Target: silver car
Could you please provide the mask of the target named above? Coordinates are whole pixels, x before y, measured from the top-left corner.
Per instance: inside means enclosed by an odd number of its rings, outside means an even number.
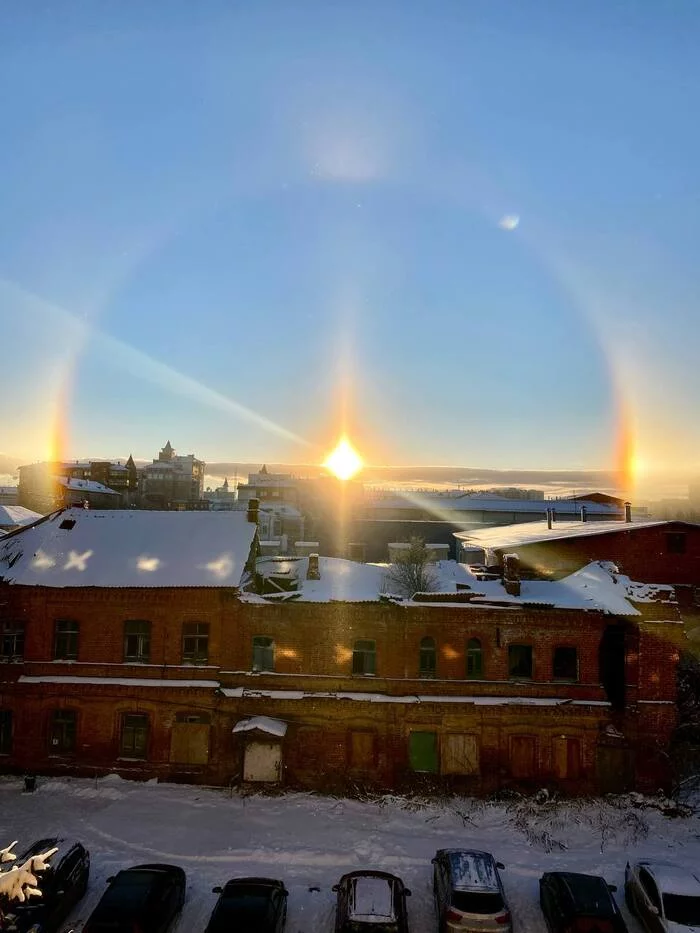
[[[498,870],[505,867],[488,852],[462,849],[439,849],[433,859],[434,871],[434,893],[439,933],[464,933],[469,930],[475,933],[512,933],[511,916]]]
[[[648,933],[686,933],[691,930],[700,931],[700,876],[686,869],[671,863],[653,860],[644,860],[626,864],[625,877],[625,898],[630,911],[635,914]]]

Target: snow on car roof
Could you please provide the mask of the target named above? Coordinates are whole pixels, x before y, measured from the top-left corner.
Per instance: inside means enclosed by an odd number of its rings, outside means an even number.
[[[454,887],[462,890],[499,891],[499,886],[493,856],[489,853],[480,851],[452,849],[450,850],[443,850],[448,860],[452,874]]]
[[[651,872],[656,880],[662,894],[670,894],[700,897],[700,878],[687,869],[673,863],[651,860],[646,860],[638,863],[640,867],[647,867]]]
[[[352,920],[361,922],[374,921],[390,922],[396,919],[394,908],[393,889],[392,883],[387,879],[369,876],[358,876],[351,879],[349,913]]]

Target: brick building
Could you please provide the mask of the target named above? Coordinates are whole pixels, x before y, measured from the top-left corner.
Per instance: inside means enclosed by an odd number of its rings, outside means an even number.
[[[409,601],[388,596],[384,568],[313,556],[286,562],[287,584],[265,597],[240,589],[269,572],[269,562],[260,562],[260,574],[245,574],[255,542],[254,513],[95,513],[73,510],[0,542],[0,675],[0,765],[6,770],[93,774],[114,770],[125,775],[225,784],[245,778],[321,788],[351,780],[394,786],[421,778],[440,779],[476,793],[507,787],[558,785],[570,793],[656,787],[668,781],[664,749],[675,722],[675,668],[683,630],[669,589],[639,586],[597,564],[562,582],[482,581],[452,561],[439,565],[440,591]]]

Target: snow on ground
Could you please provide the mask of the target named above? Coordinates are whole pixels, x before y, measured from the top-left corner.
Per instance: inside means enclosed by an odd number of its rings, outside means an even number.
[[[377,868],[398,874],[413,892],[408,902],[411,933],[431,933],[436,929],[431,890],[431,858],[440,847],[470,847],[487,849],[505,863],[504,883],[518,933],[547,933],[538,902],[538,880],[543,871],[560,869],[602,874],[618,887],[617,897],[631,933],[641,933],[623,903],[624,867],[628,858],[657,856],[693,868],[700,857],[700,821],[695,815],[670,819],[638,797],[535,803],[532,799],[501,803],[458,798],[427,802],[387,796],[370,803],[294,792],[268,796],[192,786],[127,782],[111,776],[98,780],[60,778],[39,780],[35,793],[23,793],[19,778],[0,778],[1,846],[19,838],[18,850],[38,838],[56,833],[82,841],[91,851],[92,866],[88,893],[64,929],[79,931],[105,889],[106,878],[122,867],[156,861],[176,863],[187,871],[188,887],[185,909],[173,929],[176,933],[202,932],[216,899],[210,888],[233,877],[256,874],[283,879],[290,892],[287,933],[322,933],[333,929],[335,900],[331,888],[343,873],[360,868]]]

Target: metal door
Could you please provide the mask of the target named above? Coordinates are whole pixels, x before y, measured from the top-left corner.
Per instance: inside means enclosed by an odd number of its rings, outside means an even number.
[[[281,775],[281,746],[279,742],[272,742],[250,741],[246,747],[244,758],[244,781],[257,782],[279,782]]]
[[[410,736],[409,751],[410,766],[413,771],[419,772],[438,773],[437,736],[436,732],[411,732]]]

